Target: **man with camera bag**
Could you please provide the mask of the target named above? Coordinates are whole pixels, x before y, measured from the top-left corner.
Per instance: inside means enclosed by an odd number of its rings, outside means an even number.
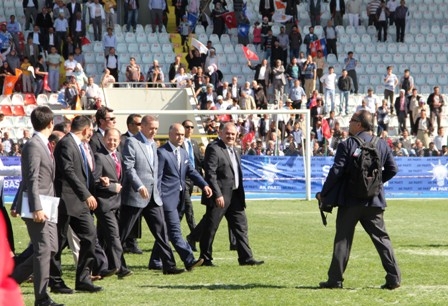
[[[353,115],[349,124],[349,132],[352,137],[339,144],[333,165],[323,186],[321,193],[317,196],[324,206],[339,206],[337,214],[336,229],[332,261],[328,273],[328,280],[319,284],[320,288],[334,289],[343,287],[343,274],[347,266],[356,225],[359,221],[373,242],[379,254],[383,266],[386,271],[386,283],[380,288],[392,290],[400,286],[401,274],[394,254],[389,236],[386,231],[383,216],[386,205],[383,183],[395,176],[398,170],[391,151],[386,142],[373,136],[372,117],[371,113],[365,110],[360,110]],[[368,167],[368,175],[362,174],[359,167]],[[364,188],[364,194],[356,191]],[[356,176],[358,182],[353,181]],[[363,176],[360,179],[360,172]]]

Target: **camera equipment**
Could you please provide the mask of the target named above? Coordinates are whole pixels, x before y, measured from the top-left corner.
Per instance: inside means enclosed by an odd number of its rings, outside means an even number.
[[[318,201],[318,205],[320,212],[321,217],[323,225],[326,226],[327,224],[327,215],[323,214],[325,213],[323,212],[332,213],[333,206],[332,205],[324,204],[320,195],[321,193],[319,192],[317,193],[316,193],[315,197]]]

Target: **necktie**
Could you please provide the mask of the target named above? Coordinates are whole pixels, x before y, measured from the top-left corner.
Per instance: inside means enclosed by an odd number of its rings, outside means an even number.
[[[47,143],[47,147],[48,147],[51,158],[53,159],[53,155],[52,148],[50,142]]]
[[[188,147],[189,159],[189,160],[193,167],[195,167],[195,163],[193,147],[191,141],[189,140],[187,140]]]
[[[233,188],[234,190],[238,189],[239,185],[239,170],[238,165],[235,154],[234,149],[231,147],[228,148],[230,157],[232,163],[232,167],[234,172],[234,184]]]
[[[153,152],[152,143],[147,143],[148,152],[149,162],[150,160],[150,164],[153,168],[154,164],[154,159]]]
[[[181,163],[181,158],[179,148],[177,148],[174,150],[175,156],[176,154],[177,164],[178,170],[180,169]]]
[[[115,152],[114,151],[111,155],[115,163],[115,169],[117,176],[118,179],[120,179],[121,169],[121,165],[119,161]]]
[[[89,144],[84,142],[83,144],[85,151],[86,157],[90,170],[92,171],[94,170],[94,166],[92,157],[90,153],[90,148]]]
[[[79,145],[83,161],[83,164],[86,175],[87,180],[86,181],[88,187],[89,185],[89,174],[88,167],[89,167],[85,150],[83,145],[82,143]]]

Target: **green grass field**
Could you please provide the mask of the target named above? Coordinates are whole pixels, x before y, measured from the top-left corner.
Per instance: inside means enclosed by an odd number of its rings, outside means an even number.
[[[315,201],[310,202],[294,200],[248,201],[249,239],[256,259],[266,261],[264,265],[256,267],[242,267],[238,265],[236,252],[228,251],[227,225],[224,221],[215,239],[214,249],[215,267],[200,267],[191,272],[173,276],[147,270],[153,239],[145,225],[140,245],[144,251],[144,255],[126,255],[128,264],[135,274],[122,280],[112,277],[95,283],[104,287],[104,291],[96,294],[78,293],[71,295],[51,295],[55,301],[71,305],[276,305],[448,305],[448,242],[447,235],[448,205],[445,200],[402,200],[390,201],[385,215],[386,225],[392,240],[397,258],[402,271],[402,287],[394,291],[380,290],[385,274],[375,249],[362,227],[358,225],[350,261],[345,275],[344,290],[317,290],[318,282],[325,280],[331,257],[335,218],[334,214],[329,216],[329,223],[327,227],[322,226]],[[28,240],[24,223],[19,219],[14,219],[16,247],[19,251],[26,247]],[[74,272],[73,261],[70,251],[65,251],[63,259],[65,282],[73,288],[74,284]],[[32,284],[21,285],[26,305],[34,305]],[[203,207],[195,202],[196,219],[202,217]],[[184,236],[188,233],[183,221]],[[183,266],[179,259],[178,266]]]

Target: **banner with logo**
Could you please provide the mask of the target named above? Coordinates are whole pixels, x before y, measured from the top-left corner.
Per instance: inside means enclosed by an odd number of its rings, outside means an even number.
[[[245,191],[255,193],[275,193],[279,194],[288,193],[295,193],[297,198],[305,197],[305,187],[304,160],[302,156],[281,157],[259,156],[251,156],[247,155],[242,157],[242,163]],[[443,198],[448,197],[448,157],[442,156],[443,157],[403,158],[396,158],[399,170],[398,174],[391,180],[385,184],[386,197],[403,198]],[[313,157],[311,168],[311,191],[312,195],[321,190],[323,184],[333,163],[333,157]]]

